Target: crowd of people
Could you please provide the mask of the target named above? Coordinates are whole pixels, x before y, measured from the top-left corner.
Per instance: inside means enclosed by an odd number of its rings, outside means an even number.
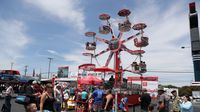
[[[188,95],[184,95],[180,97],[178,95],[176,90],[174,90],[171,92],[172,96],[168,96],[170,95],[166,94],[166,91],[162,89],[158,89],[158,93],[156,101],[156,105],[155,102],[153,104],[152,98],[148,92],[147,94],[147,90],[143,89],[142,92],[141,97],[139,99],[141,106],[141,112],[153,112],[153,110],[157,110],[157,112],[193,112],[193,108],[192,103],[189,96]],[[171,106],[170,104],[171,102]]]
[[[23,103],[26,112],[58,112],[65,111],[69,105],[66,101],[72,101],[77,105],[74,105],[74,109],[78,112],[113,112],[115,105],[115,98],[112,89],[106,89],[102,86],[83,86],[81,89],[74,86],[69,85],[65,86],[59,83],[55,83],[53,86],[52,83],[42,84],[36,81],[31,82],[31,83],[19,86],[19,90],[18,96],[25,96],[30,99]],[[141,112],[153,112],[153,110],[159,112],[193,112],[193,108],[192,104],[188,95],[186,95],[179,97],[176,90],[174,90],[171,92],[173,96],[169,97],[162,88],[158,90],[158,94],[156,100],[156,106],[152,98],[146,89],[142,89],[141,95],[138,100],[140,102]],[[5,94],[5,102],[3,106],[3,112],[11,112],[11,97],[14,92],[13,86],[6,83],[5,86],[5,91],[2,91],[3,94]],[[123,112],[128,112],[128,99],[128,94],[125,90],[122,94],[119,104],[117,105],[117,109]],[[170,102],[173,103],[169,109]]]
[[[72,101],[76,103],[76,107],[75,105],[74,108],[76,111],[87,112],[93,112],[93,111],[97,112],[101,111],[110,112],[114,109],[113,102],[114,104],[114,98],[112,90],[110,89],[105,90],[103,86],[93,86],[87,87],[89,86],[84,86],[80,89],[77,88],[69,85],[68,86],[64,86],[61,84],[57,83],[54,85],[51,84],[53,83],[41,84],[36,81],[33,81],[33,82],[19,86],[19,91],[18,96],[24,96],[29,99],[23,102],[20,102],[20,104],[23,104],[26,111],[27,112],[38,112],[36,111],[45,112],[60,112],[64,110],[67,110],[68,105],[67,100],[74,100]],[[11,105],[10,103],[11,97],[14,92],[13,87],[11,86],[7,86],[10,84],[5,84],[6,86],[6,92],[3,94],[6,94],[5,101],[5,112],[11,112]],[[125,106],[128,100],[128,98],[127,97],[122,99],[122,103],[118,107],[124,111],[126,111]]]

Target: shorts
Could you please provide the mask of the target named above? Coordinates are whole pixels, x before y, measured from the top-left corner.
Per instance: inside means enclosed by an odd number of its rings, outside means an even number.
[[[99,104],[93,104],[93,110],[96,111],[101,111],[102,109],[102,103],[97,103]]]

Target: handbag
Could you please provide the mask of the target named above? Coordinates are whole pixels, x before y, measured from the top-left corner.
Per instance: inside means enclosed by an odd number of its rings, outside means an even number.
[[[28,104],[30,102],[30,98],[26,96],[20,95],[21,96],[17,96],[15,100],[16,103],[21,104]]]

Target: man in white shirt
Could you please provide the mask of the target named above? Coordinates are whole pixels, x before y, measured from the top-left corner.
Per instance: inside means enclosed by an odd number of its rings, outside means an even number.
[[[57,112],[61,112],[62,109],[61,108],[62,104],[61,106],[62,103],[63,95],[61,88],[62,89],[61,85],[59,84],[57,84],[54,89],[54,97],[56,100],[55,104],[54,102],[54,107],[56,111]]]
[[[5,84],[6,90],[6,91],[2,93],[5,94],[5,106],[7,111],[5,112],[11,112],[11,105],[10,100],[11,102],[12,95],[14,92],[12,86],[7,83]]]

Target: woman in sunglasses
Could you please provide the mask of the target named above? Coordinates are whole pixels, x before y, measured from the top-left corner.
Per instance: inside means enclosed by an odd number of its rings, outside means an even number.
[[[180,106],[181,112],[193,112],[193,108],[192,104],[190,100],[190,97],[187,95],[186,95],[182,97],[183,99],[182,103],[180,103]]]
[[[50,112],[54,112],[54,106],[55,98],[53,96],[53,88],[52,84],[47,84],[45,90],[42,95],[40,101],[40,112],[45,112],[46,111]]]

